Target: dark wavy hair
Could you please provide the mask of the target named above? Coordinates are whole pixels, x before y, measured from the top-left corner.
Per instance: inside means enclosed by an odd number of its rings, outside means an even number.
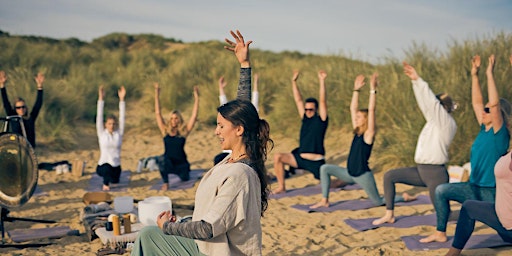
[[[217,109],[220,114],[234,125],[244,127],[244,132],[242,136],[242,140],[246,148],[246,153],[251,162],[251,166],[256,172],[260,180],[261,192],[261,217],[268,206],[268,199],[270,191],[269,192],[265,163],[267,157],[267,153],[273,148],[274,144],[270,137],[270,126],[264,119],[260,119],[257,110],[250,101],[237,99],[229,102],[221,106]]]

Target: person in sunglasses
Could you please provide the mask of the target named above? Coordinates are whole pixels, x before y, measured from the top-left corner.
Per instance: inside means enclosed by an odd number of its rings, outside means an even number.
[[[450,215],[450,201],[456,201],[462,204],[467,200],[476,200],[490,202],[494,202],[496,193],[496,182],[494,172],[494,167],[499,158],[508,152],[510,136],[507,126],[508,115],[510,112],[510,104],[505,100],[499,98],[498,91],[494,80],[493,73],[495,62],[495,58],[492,54],[488,59],[489,63],[486,71],[489,102],[485,104],[484,103],[478,77],[478,73],[481,62],[480,56],[476,55],[472,59],[471,77],[472,83],[472,103],[475,116],[480,127],[480,131],[472,144],[470,157],[471,171],[469,182],[443,184],[436,187],[434,205],[436,209],[437,225],[435,233],[419,241],[424,243],[433,242],[443,242],[447,241],[446,230],[448,219]]]
[[[295,149],[290,153],[276,153],[274,156],[274,172],[278,182],[278,187],[272,191],[272,194],[286,193],[285,178],[285,172],[284,165],[290,165],[290,173],[295,169],[304,169],[312,173],[315,179],[320,179],[320,168],[325,162],[325,154],[324,141],[325,135],[328,125],[327,104],[326,95],[325,80],[327,76],[326,72],[322,70],[318,71],[319,85],[319,102],[314,98],[307,98],[304,102],[301,93],[297,85],[297,81],[300,73],[296,70],[293,74],[292,81],[292,89],[295,102],[299,115],[302,119],[302,124],[300,132],[299,147]]]
[[[374,225],[380,225],[384,223],[395,223],[394,210],[394,200],[396,192],[395,184],[399,183],[428,188],[431,201],[434,202],[436,186],[449,182],[449,176],[446,168],[446,164],[449,160],[448,150],[457,130],[457,126],[455,121],[451,114],[455,105],[449,95],[445,93],[435,95],[427,83],[419,76],[414,67],[405,62],[403,64],[404,72],[411,80],[413,90],[416,100],[426,122],[422,129],[417,142],[414,159],[416,166],[400,168],[388,171],[384,174],[384,194],[386,205],[386,211],[384,216],[371,222]]]
[[[24,99],[20,97],[16,99],[12,107],[8,97],[7,92],[5,86],[6,80],[7,82],[7,77],[4,71],[0,71],[0,92],[2,97],[4,109],[7,116],[15,116],[17,115],[22,117],[27,139],[30,144],[34,149],[36,146],[36,142],[35,123],[43,103],[43,85],[45,78],[44,74],[40,73],[37,74],[34,79],[36,83],[37,87],[37,95],[35,103],[32,110],[29,115],[29,110]],[[23,135],[22,130],[18,123],[12,123],[12,131],[18,134]]]

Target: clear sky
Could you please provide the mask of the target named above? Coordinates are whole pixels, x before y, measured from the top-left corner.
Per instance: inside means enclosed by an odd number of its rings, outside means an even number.
[[[403,57],[404,50],[410,47],[413,42],[424,43],[430,48],[444,51],[450,42],[468,40],[485,37],[499,32],[512,33],[512,0],[361,0],[357,1],[337,0],[262,0],[258,1],[192,0],[0,0],[0,29],[14,35],[34,35],[62,39],[74,37],[89,42],[93,39],[115,32],[122,32],[131,34],[150,33],[189,42],[212,40],[223,40],[231,29],[239,29],[246,38],[254,41],[253,48],[278,52],[286,50],[318,54],[340,54],[373,62],[384,56]]]

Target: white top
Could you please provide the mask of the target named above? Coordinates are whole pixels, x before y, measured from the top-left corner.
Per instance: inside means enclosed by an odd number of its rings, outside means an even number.
[[[116,130],[112,133],[110,133],[105,129],[103,119],[104,101],[97,101],[97,111],[96,124],[98,139],[100,150],[100,158],[97,165],[101,165],[107,163],[114,167],[120,166],[120,158],[122,141],[122,137],[124,133],[125,117],[125,102],[120,100],[119,105],[119,123],[118,130]]]
[[[426,121],[426,122],[418,138],[414,159],[417,164],[436,164],[434,165],[446,164],[449,160],[448,149],[455,135],[457,128],[455,121],[451,115],[447,112],[435,95],[431,90],[426,82],[421,78],[416,79],[418,80],[412,81],[413,89],[418,105]]]
[[[207,255],[261,255],[262,240],[261,219],[261,189],[259,179],[255,171],[248,165],[241,163],[228,163],[226,158],[207,172],[203,177],[197,189],[195,197],[195,208],[193,214],[193,221],[198,221],[203,220],[212,225],[213,233],[213,238],[203,241],[195,240],[201,252]]]

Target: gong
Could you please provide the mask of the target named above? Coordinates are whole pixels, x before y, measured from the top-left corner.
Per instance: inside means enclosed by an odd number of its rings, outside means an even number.
[[[21,206],[29,200],[33,193],[37,185],[38,175],[37,159],[34,151],[32,147],[25,137],[15,133],[5,132],[0,134],[0,207],[4,207],[9,208]]]

